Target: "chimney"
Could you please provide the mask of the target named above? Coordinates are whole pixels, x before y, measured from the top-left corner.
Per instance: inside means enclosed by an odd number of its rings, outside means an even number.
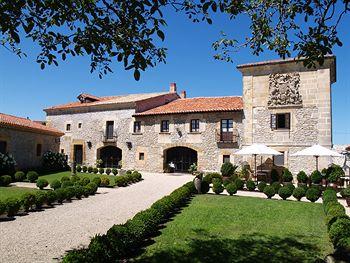
[[[186,98],[186,91],[184,90],[182,90],[180,96],[183,100],[184,99]]]
[[[176,93],[177,92],[176,83],[170,83],[170,88],[169,92],[172,93]]]

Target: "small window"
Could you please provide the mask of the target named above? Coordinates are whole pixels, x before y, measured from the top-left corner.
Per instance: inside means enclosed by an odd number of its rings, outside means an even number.
[[[168,120],[165,120],[161,121],[161,132],[169,132],[169,122]]]
[[[61,149],[61,154],[64,154],[64,149]]]
[[[139,155],[139,160],[144,160],[145,156],[146,155],[142,152],[140,152]]]
[[[274,165],[279,166],[284,166],[284,152],[280,152],[282,153],[281,155],[277,155],[273,157],[274,163]]]
[[[199,132],[199,119],[192,119],[190,125],[190,132]]]
[[[7,142],[5,141],[0,141],[0,153],[1,153],[5,154],[7,151]]]
[[[81,129],[82,127],[82,123],[78,123],[78,129]]]
[[[141,122],[139,121],[135,121],[134,123],[133,132],[136,133],[141,133]]]
[[[66,124],[66,131],[70,131],[71,129],[71,124]]]
[[[42,152],[42,144],[37,144],[36,151],[36,155],[37,157],[41,156]]]
[[[231,162],[230,161],[230,155],[223,155],[223,163]]]
[[[114,121],[107,121],[106,124],[106,138],[109,139],[113,139],[114,135]]]
[[[280,113],[278,114],[271,114],[271,128],[272,130],[285,129],[290,129],[290,113]]]
[[[231,119],[224,119],[222,120],[221,121],[221,131],[224,132],[233,132],[233,120]]]

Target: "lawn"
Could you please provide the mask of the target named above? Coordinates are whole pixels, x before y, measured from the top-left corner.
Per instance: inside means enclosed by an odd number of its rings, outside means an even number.
[[[63,176],[67,176],[69,177],[71,176],[71,172],[69,171],[64,171],[66,172],[62,172],[50,174],[42,176],[39,177],[42,178],[46,179],[50,184],[53,180],[57,179],[60,180]],[[77,175],[87,177],[91,180],[92,179],[95,177],[106,176],[110,179],[110,185],[111,187],[115,186],[115,176],[113,175],[105,175],[97,174],[81,173],[77,173]]]
[[[31,188],[21,187],[10,186],[8,187],[0,187],[0,201],[4,201],[6,199],[10,197],[16,198],[20,198],[23,194],[29,192],[33,193],[41,190]]]
[[[321,204],[308,203],[292,201],[271,200],[247,197],[208,195],[199,195],[194,197],[190,204],[177,215],[161,230],[161,234],[154,238],[154,243],[146,248],[145,252],[136,260],[140,262],[266,262],[314,262],[318,258],[322,258],[333,251],[331,243],[329,242],[324,221],[324,212]]]

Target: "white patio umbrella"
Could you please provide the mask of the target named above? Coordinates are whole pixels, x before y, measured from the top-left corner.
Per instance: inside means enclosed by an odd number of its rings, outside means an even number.
[[[257,175],[257,164],[256,159],[257,155],[281,155],[283,154],[263,144],[259,144],[255,143],[251,145],[244,147],[240,150],[234,153],[234,154],[241,155],[250,155],[254,156],[254,168],[255,178]]]
[[[290,155],[293,156],[312,156],[316,158],[316,170],[318,170],[318,158],[323,156],[326,157],[343,157],[343,155],[342,155],[337,152],[324,147],[320,145],[317,144],[310,147],[304,149],[293,154]]]

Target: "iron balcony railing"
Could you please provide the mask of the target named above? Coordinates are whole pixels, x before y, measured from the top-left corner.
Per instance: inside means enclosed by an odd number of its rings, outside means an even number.
[[[218,129],[216,132],[216,141],[222,143],[238,143],[239,135],[237,130],[235,130],[231,132],[225,132]]]
[[[112,133],[114,134],[105,133],[107,132],[102,132],[102,141],[105,143],[116,142],[117,140],[117,133],[115,132]]]

